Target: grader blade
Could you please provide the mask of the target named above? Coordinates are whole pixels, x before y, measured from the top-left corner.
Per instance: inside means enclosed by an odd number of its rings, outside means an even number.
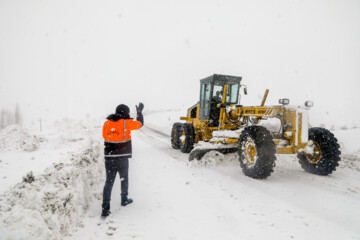
[[[223,154],[233,153],[237,151],[239,149],[234,147],[235,148],[208,148],[204,149],[198,148],[196,150],[196,148],[191,151],[189,155],[189,161],[191,161],[195,159],[199,160],[207,153],[211,151],[217,151]]]

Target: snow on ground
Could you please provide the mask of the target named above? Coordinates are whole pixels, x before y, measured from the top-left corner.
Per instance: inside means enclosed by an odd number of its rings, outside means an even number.
[[[340,169],[328,178],[305,173],[298,164],[295,156],[279,156],[277,166],[273,175],[267,180],[255,180],[242,175],[235,153],[214,164],[201,164],[195,161],[190,163],[186,160],[188,155],[169,148],[169,139],[145,127],[134,135],[134,153],[130,168],[130,191],[135,203],[126,207],[120,207],[120,199],[119,182],[115,183],[112,204],[113,214],[104,221],[99,218],[101,201],[95,203],[84,223],[84,227],[68,239],[238,239],[314,239],[318,238],[335,239],[358,239],[360,233],[358,229],[360,209],[358,206],[360,202],[359,173],[351,169]]]
[[[347,154],[354,153],[360,154],[360,145],[358,141],[360,134],[360,128],[355,128],[353,129],[337,130],[333,131],[334,134],[337,138],[339,140],[340,146],[343,152]]]
[[[53,131],[41,136],[44,140],[39,143],[39,149],[33,152],[16,151],[0,152],[0,159],[7,159],[0,163],[0,178],[7,174],[17,176],[8,182],[8,186],[0,188],[0,236],[5,239],[188,239],[360,239],[360,209],[360,166],[359,150],[356,141],[360,133],[359,129],[339,130],[334,131],[340,142],[343,158],[338,169],[331,175],[326,177],[309,174],[302,170],[295,155],[277,155],[276,166],[271,177],[265,180],[256,180],[245,176],[241,171],[236,153],[224,155],[216,152],[208,152],[201,161],[187,161],[188,155],[170,147],[170,131],[173,123],[187,112],[173,111],[145,112],[145,126],[140,130],[133,132],[133,157],[130,161],[130,197],[134,198],[134,203],[125,207],[120,207],[120,183],[118,177],[113,188],[111,207],[112,214],[105,220],[100,220],[104,169],[102,154],[101,121],[97,121],[86,124],[72,121],[63,121],[54,126]],[[23,178],[31,170],[35,173]],[[21,164],[24,169],[16,169]]]

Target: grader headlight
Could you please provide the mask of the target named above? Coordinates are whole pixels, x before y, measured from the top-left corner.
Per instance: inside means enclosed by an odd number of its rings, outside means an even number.
[[[290,102],[290,100],[286,98],[282,98],[284,99],[279,99],[279,104],[288,105]]]
[[[311,101],[306,101],[305,104],[306,107],[313,107],[314,105],[315,104]]]

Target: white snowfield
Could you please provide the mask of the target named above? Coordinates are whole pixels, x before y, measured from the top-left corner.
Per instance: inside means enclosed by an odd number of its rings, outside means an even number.
[[[111,209],[112,214],[104,220],[100,218],[103,186],[105,179],[103,154],[100,122],[87,124],[68,122],[53,129],[60,133],[43,134],[37,150],[30,152],[19,150],[0,151],[0,179],[6,186],[0,185],[0,239],[166,239],[217,239],[360,239],[360,148],[356,143],[360,133],[360,129],[340,130],[334,131],[340,142],[342,153],[340,165],[332,175],[324,177],[306,173],[300,166],[295,155],[277,155],[276,166],[272,175],[266,180],[256,180],[245,176],[241,171],[236,153],[226,155],[216,152],[210,152],[200,161],[188,161],[188,155],[170,147],[170,128],[181,114],[178,110],[145,114],[145,125],[141,130],[133,131],[133,157],[130,161],[130,196],[135,202],[125,207],[120,207],[120,179],[116,180],[112,194]]]

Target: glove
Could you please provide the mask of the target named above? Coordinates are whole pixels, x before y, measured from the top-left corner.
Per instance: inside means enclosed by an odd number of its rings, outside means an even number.
[[[138,106],[136,104],[136,109],[137,113],[141,113],[142,112],[144,108],[144,104],[140,102]]]

